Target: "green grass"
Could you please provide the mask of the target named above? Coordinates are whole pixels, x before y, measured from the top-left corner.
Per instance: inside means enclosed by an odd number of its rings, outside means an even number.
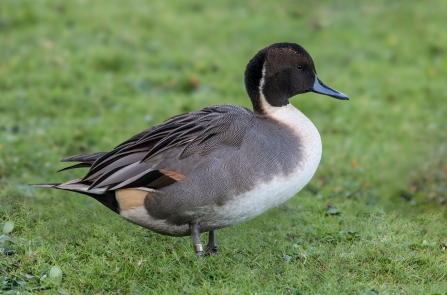
[[[445,81],[447,74],[447,40],[446,1],[291,1],[193,1],[36,1],[2,0],[0,13],[0,228],[6,221],[14,221],[15,229],[0,239],[0,293],[143,294],[441,294],[447,293],[447,212],[445,203],[447,199],[447,89]],[[83,171],[54,172],[64,166],[58,160],[69,155],[108,150],[140,131],[174,115],[214,104],[230,103],[250,107],[243,83],[243,72],[249,59],[261,48],[279,41],[295,42],[304,46],[314,58],[319,76],[328,85],[349,95],[352,100],[345,102],[314,94],[304,94],[290,100],[318,126],[323,141],[323,158],[317,173],[307,188],[286,203],[248,222],[216,232],[221,254],[200,260],[195,257],[189,238],[175,238],[158,235],[126,222],[92,199],[68,192],[32,189],[27,183],[58,182],[80,176]],[[49,271],[56,264],[62,269],[63,277],[60,283],[48,281]]]

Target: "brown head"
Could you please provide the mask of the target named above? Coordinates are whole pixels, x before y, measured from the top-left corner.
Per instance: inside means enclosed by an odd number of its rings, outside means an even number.
[[[289,98],[301,93],[310,92],[314,92],[330,96],[338,99],[347,100],[348,96],[325,85],[318,79],[312,58],[304,48],[299,45],[292,43],[275,43],[261,50],[251,59],[246,68],[245,73],[245,86],[253,105],[254,111],[261,114],[266,112],[266,102],[269,106],[276,107],[281,107],[287,105]]]

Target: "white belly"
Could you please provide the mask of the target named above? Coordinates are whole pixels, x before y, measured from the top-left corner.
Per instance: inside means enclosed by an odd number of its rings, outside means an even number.
[[[200,223],[203,228],[220,228],[246,221],[257,216],[270,209],[283,203],[298,193],[308,182],[316,170],[312,171],[304,171],[288,179],[275,178],[270,182],[257,187],[256,189],[235,197],[233,201],[229,202],[223,206],[216,206],[205,210],[212,214],[207,214],[208,220],[202,220]]]

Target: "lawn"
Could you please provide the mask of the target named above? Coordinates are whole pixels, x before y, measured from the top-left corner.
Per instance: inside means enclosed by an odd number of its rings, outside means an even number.
[[[15,226],[0,237],[0,293],[9,294],[412,294],[447,294],[447,86],[447,32],[447,1],[245,1],[110,1],[2,0],[0,6],[0,231],[9,220]],[[221,255],[197,259],[189,239],[162,236],[127,222],[94,200],[74,193],[31,188],[29,183],[60,182],[81,176],[84,171],[55,172],[65,166],[59,159],[76,154],[106,151],[144,129],[175,115],[211,105],[228,103],[251,107],[243,82],[244,66],[256,52],[269,44],[283,41],[299,43],[312,55],[320,78],[328,85],[350,96],[349,102],[315,94],[306,94],[292,98],[291,102],[311,119],[319,130],[323,141],[323,158],[315,176],[305,189],[286,203],[250,221],[216,232]],[[62,271],[62,279],[49,271],[56,266]]]

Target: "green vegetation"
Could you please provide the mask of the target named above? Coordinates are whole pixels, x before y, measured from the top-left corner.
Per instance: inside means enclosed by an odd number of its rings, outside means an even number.
[[[276,1],[110,1],[2,0],[0,6],[0,230],[10,220],[0,240],[0,293],[115,294],[444,294],[447,290],[447,131],[447,86],[447,40],[446,1]],[[68,192],[33,189],[26,184],[64,181],[81,175],[84,171],[54,172],[66,166],[57,161],[67,156],[108,150],[140,131],[174,115],[214,104],[229,103],[251,107],[242,82],[245,64],[261,48],[278,41],[296,42],[304,46],[313,57],[320,77],[326,84],[349,95],[352,100],[345,102],[314,94],[301,95],[290,100],[316,124],[323,139],[323,159],[316,175],[306,189],[286,203],[248,222],[217,232],[221,255],[199,260],[195,256],[189,239],[161,236],[129,223],[90,198]]]

